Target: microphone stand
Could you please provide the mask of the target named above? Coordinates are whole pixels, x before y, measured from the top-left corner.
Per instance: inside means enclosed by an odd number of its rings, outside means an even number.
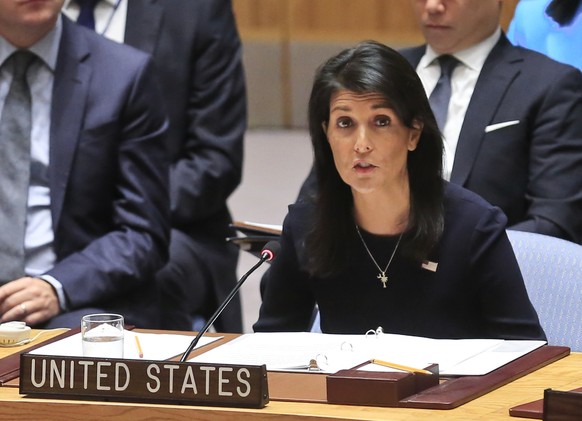
[[[270,252],[264,251],[261,256],[261,259],[246,273],[243,276],[237,283],[225,300],[219,307],[196,336],[182,356],[179,362],[185,362],[189,354],[195,347],[203,335],[207,332],[210,327],[216,320],[227,306],[251,273],[252,273],[267,260],[271,260],[273,256]]]

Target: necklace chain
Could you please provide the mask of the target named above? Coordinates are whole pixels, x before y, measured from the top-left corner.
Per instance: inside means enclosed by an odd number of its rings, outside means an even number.
[[[403,233],[401,233],[394,248],[389,260],[383,271],[379,265],[369,249],[363,237],[357,224],[355,225],[357,233],[369,256],[377,268],[380,272],[377,277],[382,283],[385,289],[387,284],[388,279],[386,275],[386,271],[387,271],[392,261],[399,246]]]

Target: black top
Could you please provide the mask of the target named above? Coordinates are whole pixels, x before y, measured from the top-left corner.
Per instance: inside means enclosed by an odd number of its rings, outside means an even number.
[[[435,272],[422,267],[422,263],[405,259],[398,250],[386,274],[389,279],[385,289],[378,277],[379,271],[360,241],[345,245],[353,250],[352,264],[341,275],[330,279],[311,278],[304,269],[307,261],[303,244],[315,207],[309,203],[292,205],[283,225],[280,253],[264,276],[261,284],[263,299],[259,319],[254,326],[255,331],[308,331],[314,305],[318,304],[321,316],[321,328],[324,333],[359,334],[381,326],[385,332],[439,338],[473,338],[546,339],[536,313],[528,297],[518,265],[505,231],[506,217],[498,208],[492,206],[476,195],[458,186],[445,183],[445,229],[442,237],[428,259],[438,265]],[[386,266],[398,237],[375,236],[362,230],[362,235],[375,259],[382,268]]]

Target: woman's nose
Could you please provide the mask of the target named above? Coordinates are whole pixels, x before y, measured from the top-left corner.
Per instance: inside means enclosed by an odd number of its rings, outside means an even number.
[[[357,153],[365,153],[370,151],[374,148],[370,140],[368,134],[365,128],[362,128],[356,132],[356,139],[354,149]]]

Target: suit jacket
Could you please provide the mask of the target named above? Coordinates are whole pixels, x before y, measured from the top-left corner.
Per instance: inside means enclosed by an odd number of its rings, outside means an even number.
[[[503,35],[486,59],[472,95],[461,130],[450,181],[472,190],[503,210],[507,215],[510,228],[555,236],[582,243],[582,75],[577,69],[559,63],[533,51],[513,46]],[[425,45],[400,51],[415,68],[425,52]]]
[[[246,104],[244,74],[242,68],[242,51],[232,13],[224,13],[232,9],[229,0],[137,0],[130,0],[128,4],[125,43],[152,54],[158,72],[170,120],[168,142],[172,164],[171,181],[172,225],[184,231],[194,233],[201,231],[221,235],[223,240],[229,220],[226,200],[240,182],[242,169],[243,138],[246,127]]]
[[[62,283],[71,310],[86,307],[96,307],[123,314],[129,323],[141,326],[157,326],[158,313],[152,305],[156,298],[152,275],[165,263],[169,236],[168,175],[168,161],[163,136],[167,127],[167,120],[149,56],[130,47],[117,44],[76,25],[63,16],[63,32],[56,64],[51,111],[49,179],[54,236],[54,248],[57,258],[54,268],[48,272]]]
[[[225,243],[225,238],[235,234],[230,227],[231,217],[226,204],[228,198],[239,184],[242,176],[243,142],[247,119],[245,81],[242,63],[242,48],[238,34],[230,0],[129,0],[126,21],[125,43],[152,54],[159,74],[170,121],[168,140],[171,162],[170,183],[172,227],[186,233],[192,240],[197,251],[195,258],[204,263],[206,271],[211,273],[214,295],[219,302],[226,298],[236,281],[236,264],[238,251],[234,246]],[[222,331],[242,331],[240,298],[236,297],[217,322]]]

